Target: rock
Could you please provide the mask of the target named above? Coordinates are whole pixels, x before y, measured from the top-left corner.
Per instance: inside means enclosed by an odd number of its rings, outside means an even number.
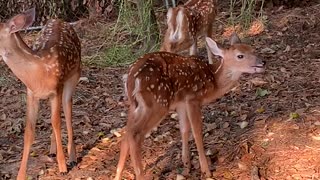
[[[177,174],[176,180],[185,180],[186,179],[183,175]]]
[[[248,122],[247,121],[243,121],[237,124],[239,125],[241,129],[243,129],[248,126]]]

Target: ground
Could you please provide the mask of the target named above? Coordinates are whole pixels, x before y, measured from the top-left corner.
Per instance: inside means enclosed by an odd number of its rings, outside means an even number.
[[[320,102],[320,82],[318,70],[320,66],[320,18],[320,4],[302,8],[283,9],[275,7],[266,11],[266,25],[261,33],[246,37],[247,42],[254,46],[259,54],[267,63],[267,69],[265,73],[257,75],[245,75],[241,80],[239,86],[219,100],[208,105],[203,108],[204,127],[203,131],[205,148],[213,174],[212,179],[295,179],[320,179]],[[78,158],[78,164],[64,176],[59,175],[56,160],[48,157],[51,130],[49,108],[45,101],[41,105],[41,109],[36,129],[37,134],[29,162],[28,175],[29,179],[112,179],[115,174],[116,166],[119,156],[121,133],[126,121],[127,109],[123,92],[122,75],[126,72],[127,67],[104,68],[86,65],[83,69],[82,78],[77,88],[74,100],[74,117],[75,140]],[[25,88],[1,60],[0,70],[0,179],[15,179],[20,163],[23,144],[23,130],[25,114],[25,101],[26,97]],[[173,114],[160,124],[159,128],[146,139],[143,146],[143,161],[146,173],[154,179],[175,179],[182,173],[181,152],[181,139],[176,118]],[[191,137],[192,167],[190,175],[182,175],[188,179],[201,179],[197,151]],[[216,25],[214,36],[221,44],[227,33],[224,26],[225,13],[220,13]],[[134,172],[128,159],[123,175],[124,179],[134,179]],[[63,123],[63,143],[67,144],[65,125]],[[83,48],[88,48],[88,44],[83,43]],[[206,54],[202,45],[201,53]]]

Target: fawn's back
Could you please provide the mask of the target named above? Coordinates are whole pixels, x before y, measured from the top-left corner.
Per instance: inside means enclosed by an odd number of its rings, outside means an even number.
[[[189,57],[185,57],[171,53],[162,52],[148,54],[139,59],[136,63],[132,65],[129,71],[127,83],[127,88],[130,102],[132,98],[139,91],[143,90],[144,95],[148,94],[152,97],[151,101],[155,101],[165,107],[174,109],[174,102],[178,102],[184,99],[201,98],[210,90],[214,88],[214,84],[213,67],[200,58],[195,56]],[[151,102],[146,104],[153,104]],[[146,101],[148,98],[144,98]]]
[[[53,19],[48,21],[41,32],[39,37],[36,40],[33,46],[33,50],[37,52],[37,53],[45,63],[47,72],[54,71],[54,73],[60,80],[64,80],[69,78],[73,71],[79,71],[81,63],[81,46],[80,41],[72,26],[67,23],[59,19]]]

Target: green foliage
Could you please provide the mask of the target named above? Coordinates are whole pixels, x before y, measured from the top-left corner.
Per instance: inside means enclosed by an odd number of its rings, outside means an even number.
[[[241,0],[241,5],[240,12],[235,12],[235,8],[238,2],[240,1],[234,0],[230,0],[230,16],[229,20],[231,25],[234,26],[235,26],[238,24],[240,24],[244,29],[248,29],[253,21],[254,21],[256,17],[263,22],[263,12],[264,0],[258,1],[262,3],[260,4],[260,9],[259,13],[255,13],[255,9],[257,5],[258,5],[257,0]]]
[[[152,0],[147,0],[139,2],[139,4],[134,4],[129,1],[125,0],[119,0],[119,15],[114,27],[105,33],[113,39],[109,41],[113,42],[112,43],[104,53],[99,55],[97,59],[91,62],[102,66],[109,65],[123,65],[128,64],[134,61],[138,57],[148,52],[156,50],[159,46],[158,41],[159,36],[158,29],[152,9]]]

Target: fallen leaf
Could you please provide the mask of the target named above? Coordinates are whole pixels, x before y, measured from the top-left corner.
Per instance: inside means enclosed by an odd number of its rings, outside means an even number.
[[[294,112],[292,113],[290,113],[290,119],[296,119],[300,117],[300,115],[298,113]]]
[[[266,54],[264,53],[269,54],[274,54],[276,51],[268,47],[264,48],[261,50],[261,53]]]
[[[265,112],[265,109],[262,107],[258,108],[256,111],[257,113],[261,113]]]
[[[249,81],[253,84],[253,85],[258,86],[265,84],[266,84],[268,83],[261,78],[257,77],[254,78]]]
[[[256,96],[263,97],[271,93],[269,92],[271,91],[265,90],[267,89],[257,88],[256,92]]]

